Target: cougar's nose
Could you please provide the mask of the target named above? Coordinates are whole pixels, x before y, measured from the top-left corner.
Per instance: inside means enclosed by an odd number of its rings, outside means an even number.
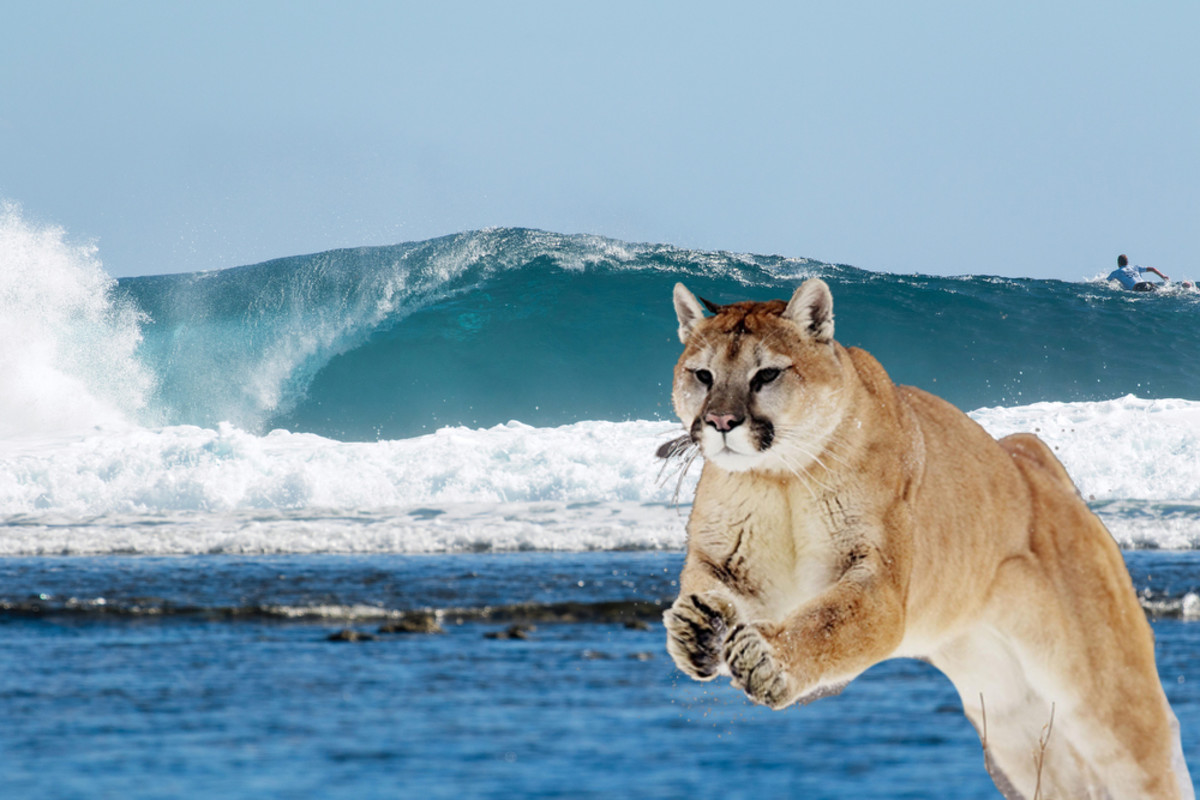
[[[731,414],[717,414],[710,411],[705,418],[706,423],[713,425],[719,432],[727,432],[738,426],[743,422],[743,418],[738,418]]]

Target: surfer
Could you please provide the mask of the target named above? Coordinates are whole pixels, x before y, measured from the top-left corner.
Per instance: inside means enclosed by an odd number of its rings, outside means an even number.
[[[1136,265],[1130,265],[1127,256],[1123,254],[1117,258],[1118,268],[1108,275],[1106,279],[1119,282],[1124,288],[1136,291],[1157,291],[1161,285],[1144,280],[1142,276],[1148,271],[1160,277],[1164,283],[1168,283],[1170,278],[1154,267],[1144,267]]]

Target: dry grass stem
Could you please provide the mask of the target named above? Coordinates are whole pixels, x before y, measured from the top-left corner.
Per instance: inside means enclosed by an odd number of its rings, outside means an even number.
[[[1043,728],[1040,736],[1038,749],[1034,753],[1034,758],[1037,771],[1037,779],[1033,796],[1033,800],[1043,800],[1040,795],[1042,772],[1046,754],[1046,750],[1052,731],[1054,718],[1055,706],[1052,702],[1049,722]]]

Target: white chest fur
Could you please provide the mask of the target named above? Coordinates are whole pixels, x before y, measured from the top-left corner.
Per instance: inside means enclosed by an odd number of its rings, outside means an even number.
[[[753,473],[732,473],[706,466],[699,485],[689,525],[689,553],[730,589],[748,617],[781,618],[826,590],[836,579],[841,555],[835,543],[844,520],[835,500],[821,497],[815,486],[812,491],[794,481],[760,476]]]

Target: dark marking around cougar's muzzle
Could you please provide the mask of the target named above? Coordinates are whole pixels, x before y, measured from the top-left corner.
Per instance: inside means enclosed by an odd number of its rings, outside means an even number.
[[[764,420],[756,419],[752,421],[756,424],[752,428],[756,435],[759,443],[759,450],[764,451],[770,448],[774,439],[774,425],[768,420]]]

